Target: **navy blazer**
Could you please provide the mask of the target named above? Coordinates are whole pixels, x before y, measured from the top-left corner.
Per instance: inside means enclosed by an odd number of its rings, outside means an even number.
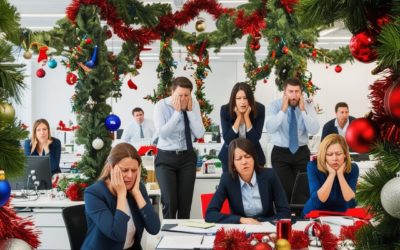
[[[240,223],[240,217],[246,217],[243,204],[239,177],[234,178],[227,172],[222,174],[218,188],[213,197],[207,209],[205,219],[207,222],[226,223]],[[258,215],[256,219],[259,221],[269,221],[282,218],[290,218],[290,210],[284,190],[274,170],[270,168],[261,168],[256,173],[257,181],[258,185],[263,209],[262,213]],[[227,198],[229,203],[231,214],[228,215],[220,213],[221,208],[226,198]]]
[[[111,194],[104,181],[99,180],[95,183],[86,189],[84,194],[85,206],[85,211],[88,229],[87,234],[81,249],[106,250],[119,250],[123,249],[125,243],[127,230],[127,224],[130,217],[120,210],[116,210],[117,204],[117,197]],[[144,185],[140,182],[140,190],[147,204],[140,210],[133,198],[129,193],[127,194],[128,202],[136,229],[134,240],[134,246],[130,249],[142,249],[141,244],[141,239],[144,228],[151,234],[156,235],[160,229],[160,221],[151,204]]]
[[[334,118],[326,123],[323,128],[321,138],[321,142],[327,135],[332,134],[338,134],[338,131],[336,125],[335,127],[335,122],[336,118]],[[349,125],[355,118],[356,117],[349,116]]]
[[[61,172],[60,165],[59,167],[60,162],[61,152],[61,143],[59,139],[52,137],[52,142],[49,146],[49,155],[51,167],[51,170],[52,174],[59,173]],[[35,156],[39,156],[39,154],[36,149],[31,153],[31,140],[29,139],[24,141],[24,152],[26,156],[31,156],[29,155]]]
[[[222,163],[223,172],[228,172],[228,150],[230,142],[235,139],[239,137],[239,133],[235,133],[232,127],[237,117],[231,117],[229,111],[229,104],[221,106],[220,114],[222,131],[224,143],[222,147],[218,156]],[[263,104],[256,102],[255,104],[257,111],[257,117],[253,118],[250,114],[250,119],[253,126],[251,130],[246,133],[246,139],[250,140],[254,144],[256,151],[258,159],[258,164],[261,166],[265,165],[266,161],[264,153],[262,149],[259,141],[261,137],[264,125],[265,115],[265,108]]]

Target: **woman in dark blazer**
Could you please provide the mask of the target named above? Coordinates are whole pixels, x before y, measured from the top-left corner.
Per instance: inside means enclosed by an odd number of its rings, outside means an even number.
[[[255,159],[257,159],[255,148],[250,140],[239,138],[232,141],[229,146],[229,173],[223,173],[218,188],[211,201],[207,209],[205,218],[206,222],[226,223],[258,224],[261,222],[284,218],[290,218],[290,211],[287,199],[285,193],[281,184],[273,169],[269,168],[260,168]],[[227,199],[231,210],[230,214],[222,214],[220,211],[225,199]]]
[[[34,122],[33,128],[31,134],[31,139],[25,140],[24,145],[24,152],[26,156],[42,156],[49,155],[51,167],[52,174],[59,173],[61,172],[59,164],[61,155],[61,143],[58,139],[51,136],[49,124],[47,120],[43,119],[39,119]]]
[[[140,181],[140,173],[141,159],[136,150],[133,146],[127,143],[120,143],[112,149],[98,181],[86,189],[84,197],[85,201],[85,211],[88,229],[87,234],[81,249],[111,250],[130,249],[132,250],[141,249],[141,239],[144,228],[151,234],[156,235],[160,229],[160,221],[151,204],[144,185]]]
[[[249,85],[243,81],[235,84],[232,90],[229,103],[221,107],[220,114],[221,124],[224,143],[218,156],[222,163],[223,172],[228,172],[228,146],[232,140],[241,137],[248,139],[255,145],[257,156],[257,161],[258,165],[263,166],[266,162],[265,156],[260,144],[259,141],[261,137],[264,124],[265,114],[265,106],[255,101],[254,95]]]

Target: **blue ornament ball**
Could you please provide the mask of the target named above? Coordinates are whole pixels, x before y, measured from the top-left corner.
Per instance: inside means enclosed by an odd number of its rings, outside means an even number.
[[[8,181],[6,180],[0,180],[0,207],[2,207],[9,199],[11,192],[11,187]]]
[[[49,68],[53,69],[57,67],[57,61],[54,59],[50,59],[47,64]]]
[[[107,116],[105,121],[105,125],[108,130],[110,131],[114,131],[118,130],[121,124],[121,120],[120,119],[117,115],[112,114],[108,116]]]

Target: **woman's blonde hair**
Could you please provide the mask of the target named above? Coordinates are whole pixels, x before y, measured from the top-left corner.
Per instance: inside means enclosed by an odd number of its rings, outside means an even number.
[[[32,129],[31,138],[31,154],[32,154],[38,145],[38,139],[37,141],[36,131],[37,127],[41,124],[43,124],[47,127],[48,133],[48,139],[51,143],[52,140],[49,123],[48,122],[46,119],[39,119],[35,121]],[[49,153],[49,149],[48,145],[44,145],[43,150],[44,148],[45,154],[47,154]],[[41,152],[37,152],[40,154],[41,154]]]
[[[138,165],[141,166],[142,162],[141,158],[138,153],[137,151],[131,144],[127,143],[120,143],[113,147],[108,156],[106,162],[98,179],[99,180],[105,180],[110,178],[110,175],[111,169],[123,159],[127,157],[138,161]]]
[[[350,173],[351,171],[351,159],[349,153],[349,149],[347,144],[345,140],[341,135],[337,134],[330,134],[324,138],[319,147],[319,149],[317,159],[318,170],[328,175],[328,171],[326,163],[326,154],[328,149],[331,145],[338,144],[340,145],[342,149],[345,156],[345,167],[344,172],[346,173]]]

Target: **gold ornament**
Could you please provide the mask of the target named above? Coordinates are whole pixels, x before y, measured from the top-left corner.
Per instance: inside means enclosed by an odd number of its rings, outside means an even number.
[[[11,104],[5,103],[0,103],[0,120],[3,121],[8,122],[12,122],[14,120],[15,114],[15,110],[12,106]]]
[[[28,60],[32,58],[32,53],[29,51],[25,51],[23,55],[24,58]]]
[[[276,249],[277,250],[291,250],[291,246],[288,240],[284,239],[280,239],[278,240],[277,240],[275,245]]]
[[[4,170],[0,170],[0,181],[6,180],[5,179],[5,174]]]
[[[205,19],[200,17],[200,18],[197,19],[195,27],[197,32],[203,32],[206,28],[206,26]]]

